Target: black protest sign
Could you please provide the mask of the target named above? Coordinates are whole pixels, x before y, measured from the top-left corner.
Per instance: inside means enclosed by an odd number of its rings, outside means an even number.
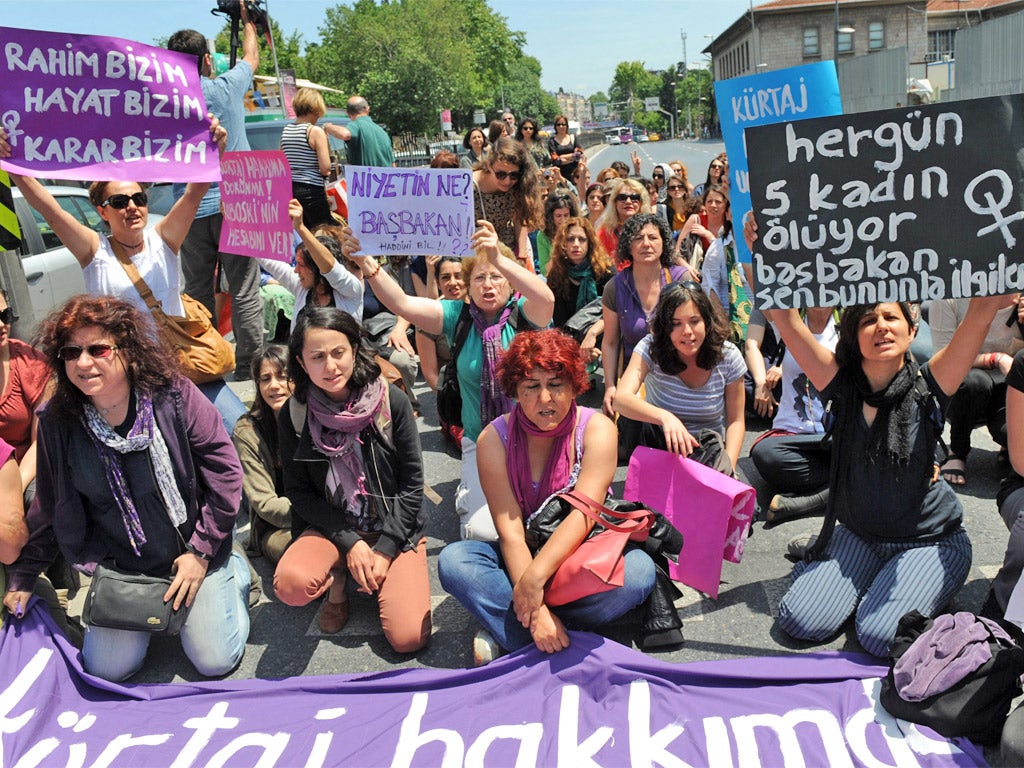
[[[752,257],[758,306],[764,309],[858,304],[1006,294],[1024,289],[1024,267],[1018,242],[1024,243],[1024,94],[751,127],[746,132],[752,203],[759,230]]]

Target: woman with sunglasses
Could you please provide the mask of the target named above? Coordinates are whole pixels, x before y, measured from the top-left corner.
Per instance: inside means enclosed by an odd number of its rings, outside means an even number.
[[[667,197],[667,191],[666,186],[668,181],[672,176],[673,172],[669,163],[657,163],[652,171],[651,180],[657,194],[651,198],[655,200],[660,204],[665,204]]]
[[[624,178],[612,182],[606,203],[606,207],[596,226],[597,233],[605,250],[616,258],[618,268],[622,269],[629,264],[619,260],[619,234],[626,222],[635,215],[641,213],[654,213],[647,190],[639,180],[634,178]]]
[[[37,408],[42,404],[51,376],[51,370],[45,356],[31,345],[10,336],[13,312],[8,303],[6,292],[0,287],[0,439],[6,440],[13,448],[13,456],[20,473],[19,491],[29,503],[33,495],[36,472],[36,456]]]
[[[222,676],[241,661],[249,631],[248,603],[250,576],[244,556],[232,551],[232,535],[241,497],[242,473],[238,457],[214,407],[178,371],[177,357],[163,345],[153,344],[143,313],[130,302],[106,296],[75,296],[42,323],[40,347],[56,373],[55,394],[39,415],[38,494],[27,515],[30,539],[11,568],[4,603],[13,613],[18,603],[25,605],[37,577],[59,550],[75,568],[90,574],[99,562],[129,573],[172,577],[164,599],[190,611],[179,636],[185,653],[202,676]],[[82,654],[86,672],[117,682],[133,676],[144,663],[151,635],[147,632],[87,625]]]
[[[248,412],[238,419],[232,438],[243,469],[243,491],[249,507],[250,550],[276,564],[292,540],[292,503],[285,494],[280,454],[277,418],[284,404],[295,390],[287,369],[288,351],[283,344],[270,344],[254,356],[251,365],[252,378],[256,385],[255,399]]]
[[[546,168],[552,164],[550,156],[538,136],[538,127],[536,121],[528,117],[521,119],[514,137],[523,144],[538,169]]]
[[[11,177],[27,201],[41,216],[82,266],[86,291],[95,296],[109,295],[128,301],[141,311],[155,335],[155,327],[149,308],[122,265],[130,260],[166,314],[179,317],[185,314],[181,298],[179,251],[193,221],[200,202],[210,186],[209,182],[187,183],[184,193],[174,204],[168,214],[151,229],[147,229],[149,197],[139,183],[127,181],[96,181],[89,186],[89,200],[108,229],[109,234],[98,233],[62,207],[44,185],[34,178],[11,173]],[[246,408],[221,379],[198,386],[221,412],[227,431],[231,430]],[[210,114],[210,134],[222,153],[228,135],[217,119]],[[0,128],[0,157],[10,157],[11,150],[5,132]]]
[[[542,226],[539,187],[536,173],[532,172],[532,162],[523,144],[510,137],[501,137],[494,143],[486,161],[473,171],[475,213],[476,219],[489,221],[494,227],[500,241],[510,249],[521,265],[534,272],[532,252],[529,240],[529,232]]]
[[[537,232],[537,252],[540,274],[547,275],[552,252],[552,245],[561,227],[569,218],[578,216],[579,212],[575,200],[568,191],[561,189],[556,189],[545,197],[544,210],[544,228]]]
[[[723,440],[730,471],[736,470],[745,433],[745,395],[743,379],[746,367],[742,354],[728,339],[728,328],[724,317],[697,283],[688,281],[670,283],[661,291],[651,324],[651,332],[638,343],[617,386],[613,402],[616,412],[643,423],[640,443],[687,456],[701,448],[700,432],[709,429]]]
[[[463,427],[461,477],[455,504],[460,518],[462,538],[494,540],[497,536],[479,481],[476,457],[476,441],[481,431],[490,421],[511,408],[511,404],[498,387],[493,373],[497,360],[518,331],[547,327],[552,317],[554,298],[543,278],[525,269],[499,240],[491,223],[481,219],[471,241],[477,255],[463,260],[463,276],[468,289],[468,301],[446,299],[436,300],[406,294],[398,284],[381,269],[372,255],[358,255],[366,279],[381,302],[392,312],[406,319],[420,330],[432,334],[443,334],[453,348],[460,331],[464,340],[455,359],[461,390],[461,414]],[[359,253],[359,242],[349,230],[343,243],[343,252],[350,257]]]
[[[483,161],[486,152],[489,146],[489,143],[482,128],[477,127],[473,127],[466,134],[463,141],[463,147],[467,150],[466,154],[462,156],[459,162],[459,167],[470,169],[474,168]]]
[[[709,165],[705,181],[694,188],[693,195],[697,197],[701,197],[707,188],[714,184],[728,184],[728,165],[726,155],[724,152],[716,156]]]
[[[563,177],[567,179],[571,179],[583,154],[583,150],[579,145],[575,134],[570,135],[568,131],[568,118],[561,114],[555,117],[554,124],[555,134],[548,141],[548,150],[552,164],[560,170]]]

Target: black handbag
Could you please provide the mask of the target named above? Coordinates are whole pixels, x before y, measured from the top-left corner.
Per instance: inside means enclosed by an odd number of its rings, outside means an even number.
[[[93,575],[83,609],[82,620],[87,625],[116,629],[148,632],[155,634],[178,635],[187,618],[188,609],[183,602],[178,610],[173,609],[173,599],[165,603],[163,597],[173,580],[170,576],[159,577],[123,572],[109,565],[98,564]]]
[[[599,297],[580,308],[564,323],[563,330],[574,338],[578,343],[582,342],[593,325],[603,317],[602,299]]]
[[[881,684],[880,703],[890,714],[905,720],[930,727],[943,736],[950,738],[962,736],[981,744],[994,744],[999,740],[1012,700],[1021,692],[1020,677],[1024,670],[1024,649],[1014,643],[1005,632],[995,631],[981,620],[991,657],[975,669],[941,691],[920,700],[912,701],[903,698],[895,680],[895,666],[919,639],[928,647],[936,646],[935,632],[925,635],[935,622],[912,610],[901,618],[890,654],[894,663]],[[964,653],[964,646],[956,645],[965,638],[946,637],[939,660],[958,658]],[[924,662],[916,674],[934,678],[937,673]]]
[[[449,362],[442,368],[440,378],[441,382],[437,392],[437,410],[439,419],[442,424],[459,427],[463,427],[462,418],[462,400],[461,389],[457,373],[457,360],[472,325],[468,303],[461,310],[455,329]]]

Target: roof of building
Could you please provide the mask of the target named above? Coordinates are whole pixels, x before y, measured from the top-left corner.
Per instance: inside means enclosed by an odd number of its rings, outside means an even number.
[[[927,0],[927,9],[929,13],[954,11],[960,12],[988,10],[1005,6],[1011,6],[1021,4],[1021,0]],[[824,9],[834,7],[836,0],[770,0],[766,2],[755,4],[753,8],[754,12],[820,7]],[[839,0],[840,5],[864,2],[866,0]]]

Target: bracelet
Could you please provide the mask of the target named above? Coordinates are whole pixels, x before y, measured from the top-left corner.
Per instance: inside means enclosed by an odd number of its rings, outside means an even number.
[[[375,262],[377,265],[377,269],[370,274],[364,274],[364,278],[367,280],[371,279],[377,275],[381,271],[381,267],[379,263]]]

